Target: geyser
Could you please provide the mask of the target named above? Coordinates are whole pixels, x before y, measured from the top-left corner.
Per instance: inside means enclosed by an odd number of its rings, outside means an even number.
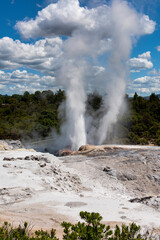
[[[77,150],[80,145],[86,144],[86,139],[85,120],[84,116],[85,112],[85,105],[86,95],[84,90],[83,81],[83,70],[84,68],[82,63],[77,59],[74,60],[69,58],[68,53],[67,56],[64,56],[64,60],[66,57],[66,61],[64,61],[64,64],[60,71],[60,75],[59,76],[61,80],[63,74],[64,76],[66,87],[66,101],[65,105],[66,111],[66,120],[65,124],[61,127],[61,135],[60,140],[58,136],[58,139],[59,143],[64,147],[69,146],[73,150]]]
[[[116,123],[119,112],[123,104],[127,80],[129,75],[128,72],[128,62],[130,55],[133,41],[142,35],[152,33],[155,28],[155,22],[151,21],[148,16],[137,13],[126,1],[117,0],[113,0],[110,5],[102,4],[94,8],[81,7],[78,0],[60,0],[56,3],[50,4],[46,8],[39,12],[35,20],[31,20],[17,23],[16,27],[20,32],[22,36],[26,38],[37,37],[49,37],[62,36],[63,44],[63,53],[60,57],[60,60],[55,69],[55,75],[57,83],[65,88],[67,97],[66,104],[66,121],[61,130],[61,134],[59,143],[61,143],[61,147],[70,146],[73,150],[77,150],[80,145],[86,144],[86,138],[91,144],[93,140],[91,136],[96,136],[96,144],[102,144],[105,140],[113,124]],[[102,118],[96,127],[93,126],[94,119],[88,121],[85,112],[86,91],[102,89],[106,96],[103,107],[104,113]],[[95,68],[99,70],[95,74]],[[102,59],[105,59],[102,64]]]

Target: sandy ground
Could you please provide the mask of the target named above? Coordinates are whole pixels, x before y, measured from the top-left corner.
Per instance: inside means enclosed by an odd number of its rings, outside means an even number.
[[[44,154],[27,150],[16,150],[0,151],[0,223],[3,223],[5,219],[14,224],[18,224],[27,221],[32,228],[36,229],[41,228],[45,229],[56,228],[58,236],[62,239],[62,230],[60,224],[63,221],[67,221],[76,222],[80,220],[79,213],[81,211],[99,212],[102,216],[105,223],[113,225],[117,223],[125,223],[136,222],[137,224],[151,228],[160,228],[160,215],[159,204],[157,207],[136,202],[132,203],[129,200],[135,197],[142,197],[150,195],[159,197],[160,191],[158,175],[160,178],[160,148],[144,148],[126,147],[124,146],[119,148],[107,150],[103,153],[90,156],[83,155],[62,157],[58,158],[48,153]],[[105,166],[109,171],[104,171]]]

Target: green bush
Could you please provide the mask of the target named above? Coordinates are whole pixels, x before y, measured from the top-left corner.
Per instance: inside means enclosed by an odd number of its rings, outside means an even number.
[[[58,240],[55,235],[55,231],[56,230],[52,229],[49,234],[47,231],[40,230],[34,232],[32,236],[29,236],[28,224],[25,222],[23,226],[18,225],[20,226],[13,228],[15,227],[11,226],[12,225],[6,222],[5,222],[1,228],[0,226],[0,240],[52,240]]]
[[[64,222],[61,224],[64,229],[63,239],[66,240],[147,240],[148,232],[144,239],[139,232],[141,228],[134,223],[133,223],[128,226],[127,227],[124,223],[120,228],[117,224],[114,230],[111,230],[110,226],[106,226],[106,225],[101,223],[102,218],[100,214],[92,212],[92,213],[80,211],[80,216],[83,221],[76,224],[72,224],[69,222]],[[14,227],[10,224],[6,222],[0,228],[0,240],[60,240],[56,236],[56,231],[53,229],[49,232],[42,230],[38,230],[31,234],[27,223],[25,222],[23,226]],[[152,239],[148,237],[148,239]]]
[[[102,218],[99,213],[97,213],[91,212],[93,213],[85,212],[80,212],[80,217],[85,221],[83,222],[78,222],[77,224],[73,224],[65,222],[61,223],[64,228],[64,234],[63,239],[68,240],[99,240],[103,239],[110,240],[121,240],[119,239],[128,240],[143,240],[143,239],[140,233],[139,234],[140,227],[133,223],[128,226],[127,227],[124,223],[121,228],[117,225],[116,226],[114,230],[111,230],[110,226],[105,226],[105,225],[101,223]]]

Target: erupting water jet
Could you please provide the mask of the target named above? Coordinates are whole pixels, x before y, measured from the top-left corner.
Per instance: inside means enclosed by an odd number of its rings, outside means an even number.
[[[24,38],[39,37],[51,37],[60,36],[63,41],[63,53],[60,58],[59,64],[55,72],[57,84],[62,86],[66,91],[67,98],[66,103],[66,121],[61,129],[60,141],[62,146],[71,146],[72,150],[77,150],[80,145],[86,144],[86,142],[95,143],[95,139],[92,139],[92,135],[96,137],[96,144],[102,144],[107,137],[113,124],[115,124],[124,101],[125,90],[128,77],[128,62],[130,55],[133,41],[137,38],[143,35],[152,33],[155,28],[155,23],[148,16],[140,14],[126,1],[120,0],[113,0],[109,6],[103,2],[91,8],[82,7],[78,0],[60,0],[57,2],[49,5],[44,9],[38,13],[36,19],[17,23],[16,27]],[[103,116],[96,127],[92,125],[95,119],[88,121],[85,113],[86,103],[86,93],[89,89],[92,90],[102,89],[105,94],[105,99],[103,108],[104,112]],[[95,73],[94,68],[99,68],[99,72]],[[90,71],[90,77],[86,74]],[[101,61],[105,58],[106,62]]]

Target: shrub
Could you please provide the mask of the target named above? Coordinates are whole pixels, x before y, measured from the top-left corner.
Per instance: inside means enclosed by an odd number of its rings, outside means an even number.
[[[93,213],[85,212],[80,212],[80,217],[85,221],[83,222],[78,222],[77,224],[73,224],[65,222],[61,223],[64,228],[64,234],[63,239],[68,240],[98,240],[102,239],[111,240],[121,240],[119,239],[126,240],[143,240],[143,239],[139,232],[140,229],[141,228],[134,223],[130,224],[132,225],[126,226],[124,223],[121,228],[117,225],[116,226],[114,231],[110,230],[110,226],[105,226],[105,225],[101,223],[102,218],[99,213],[97,213],[91,212]]]
[[[52,229],[49,234],[47,231],[40,230],[36,231],[35,232],[30,238],[29,234],[30,236],[28,229],[28,224],[25,222],[23,226],[18,225],[20,226],[14,228],[12,225],[7,222],[5,222],[1,228],[0,226],[0,240],[52,240],[58,240],[55,235],[55,231],[56,230]]]
[[[141,228],[134,223],[133,223],[128,226],[127,227],[124,223],[120,228],[117,224],[114,230],[111,230],[110,226],[106,226],[101,223],[102,218],[100,214],[95,212],[90,213],[85,211],[86,212],[80,212],[80,216],[83,221],[76,224],[72,224],[69,222],[63,222],[62,227],[64,228],[64,232],[63,239],[66,240],[146,240],[148,235],[148,232],[145,236],[144,239],[139,232]],[[25,222],[23,226],[14,227],[6,222],[0,228],[0,240],[60,240],[56,236],[56,231],[53,229],[49,232],[42,230],[43,229],[36,231],[32,234],[33,235],[29,234],[28,224]]]

